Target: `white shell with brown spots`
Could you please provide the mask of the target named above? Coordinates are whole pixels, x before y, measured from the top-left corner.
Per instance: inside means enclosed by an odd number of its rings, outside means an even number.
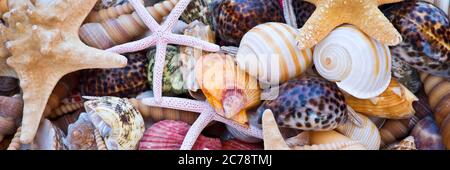
[[[334,83],[328,81],[322,78],[316,77],[303,77],[301,78],[291,80],[281,85],[279,96],[274,100],[266,101],[259,107],[257,111],[259,115],[259,124],[261,121],[262,113],[267,109],[271,109],[273,112],[277,122],[280,127],[286,127],[304,130],[312,130],[325,131],[334,129],[346,121],[348,113],[343,94]]]

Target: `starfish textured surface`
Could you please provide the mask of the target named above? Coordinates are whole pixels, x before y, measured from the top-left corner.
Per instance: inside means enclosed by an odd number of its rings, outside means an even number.
[[[127,43],[113,47],[107,50],[112,52],[123,53],[139,51],[150,47],[156,45],[155,64],[153,70],[153,90],[155,98],[158,103],[162,101],[162,80],[166,49],[168,44],[174,44],[188,46],[205,50],[207,51],[216,52],[220,50],[220,46],[190,36],[173,34],[172,31],[178,19],[190,2],[192,0],[181,0],[176,4],[174,8],[166,19],[163,25],[159,25],[152,16],[148,13],[143,4],[139,3],[139,0],[130,0],[130,2],[139,16],[152,33],[150,36],[137,41]]]
[[[37,0],[33,1],[25,0],[12,6],[10,11],[3,16],[8,26],[4,29],[7,37],[6,47],[12,56],[7,59],[7,64],[15,70],[19,79],[23,94],[24,106],[22,124],[22,132],[20,137],[20,141],[25,144],[31,143],[36,133],[45,107],[49,97],[53,89],[61,77],[68,73],[83,69],[94,68],[112,68],[123,67],[127,64],[127,59],[120,55],[93,48],[83,44],[78,35],[78,30],[85,18],[94,6],[97,0]]]
[[[311,48],[325,37],[336,27],[345,23],[354,25],[376,40],[384,44],[392,46],[398,44],[403,40],[400,34],[378,8],[379,5],[398,2],[403,0],[305,0],[308,2],[313,3],[316,7],[316,9],[312,15],[300,30],[300,33],[297,38],[299,49]]]

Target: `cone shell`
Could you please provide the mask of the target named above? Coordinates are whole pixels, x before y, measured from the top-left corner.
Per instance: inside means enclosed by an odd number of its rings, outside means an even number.
[[[412,129],[411,135],[414,137],[416,146],[418,150],[441,150],[445,149],[445,147],[442,142],[442,139],[439,128],[436,124],[432,117],[428,116],[417,123],[413,130]]]
[[[203,56],[197,61],[196,68],[196,75],[197,81],[206,97],[209,103],[210,103],[217,113],[227,118],[231,118],[240,123],[246,123],[247,119],[246,110],[256,106],[260,103],[260,98],[261,90],[260,90],[256,80],[237,67],[231,56],[222,54],[215,53]]]
[[[273,85],[281,84],[304,73],[312,64],[312,49],[299,50],[296,46],[295,36],[298,34],[298,30],[288,25],[281,23],[276,23],[272,22],[259,25],[255,27],[245,34],[240,44],[236,59],[240,68],[258,79],[259,81]]]
[[[366,150],[367,148],[363,145],[357,141],[351,139],[333,130],[329,131],[314,131],[310,132],[310,137],[311,143],[312,145],[329,144],[344,142],[356,142],[354,144],[344,148],[341,148],[341,150]]]
[[[450,115],[450,81],[447,80],[441,77],[434,76],[424,73],[422,75],[421,73],[421,78],[424,84],[425,93],[428,95],[428,99],[430,106],[433,110],[435,115],[434,116],[439,127],[442,123],[444,119]]]
[[[85,108],[90,120],[94,125],[99,130],[101,135],[105,140],[108,150],[133,150],[137,149],[138,144],[145,130],[144,121],[140,113],[133,106],[128,100],[115,97],[103,97],[99,98],[92,98],[92,100],[85,102]]]
[[[141,53],[134,53],[130,54],[127,54],[128,61],[126,67],[122,68],[104,69],[92,69],[83,71],[83,73],[80,79],[80,85],[81,95],[92,96],[107,96],[130,97],[134,97],[139,93],[149,88],[147,80],[147,76],[146,67],[149,61],[145,55]]]
[[[315,67],[321,76],[336,83],[340,88],[356,98],[367,99],[380,95],[388,86],[391,79],[391,55],[388,46],[381,44],[353,26],[349,25],[345,25],[339,27],[334,30],[323,40],[315,46],[313,59]]]
[[[412,117],[414,115],[415,111],[413,107],[413,102],[419,100],[416,96],[406,88],[393,79],[390,83],[388,87],[383,93],[376,97],[369,99],[359,99],[347,94],[345,95],[346,103],[350,106],[357,112],[372,116],[391,119],[404,119]]]
[[[87,114],[86,113],[82,113],[76,122],[68,126],[68,131],[67,135],[63,140],[64,143],[66,147],[70,150],[97,150],[96,138],[94,133],[95,129],[94,125],[90,122]]]
[[[353,140],[358,141],[365,147],[370,150],[379,150],[381,141],[381,137],[377,127],[376,126],[369,118],[361,114],[357,114],[363,119],[362,126],[363,127],[358,127],[353,123],[349,121],[348,121],[344,124],[343,125],[338,127],[336,130],[337,131]]]
[[[418,70],[437,76],[450,78],[450,48],[448,44],[450,44],[450,23],[448,15],[434,5],[425,2],[415,1],[410,1],[408,2],[394,4],[389,10],[385,11],[386,15],[402,36],[404,41],[399,44],[399,45],[391,47],[392,55],[400,58]]]
[[[212,23],[217,34],[222,41],[223,41],[225,45],[238,46],[241,40],[245,33],[257,25],[269,22],[284,22],[284,19],[280,5],[277,1],[271,0],[248,0],[244,1],[238,0],[226,0],[218,1],[216,0],[217,4],[213,6],[212,13],[214,18]]]
[[[186,46],[180,46],[180,55],[179,57],[181,62],[181,66],[180,68],[186,88],[191,91],[196,91],[200,88],[196,80],[195,65],[198,59],[202,56],[208,54],[207,52],[199,49]],[[188,25],[184,32],[184,35],[195,37],[200,39],[206,41],[213,43],[215,42],[215,33],[211,29],[209,25],[206,25],[198,21],[194,21]]]
[[[140,141],[139,150],[179,150],[186,135],[190,127],[189,125],[183,122],[170,120],[165,120],[156,123],[147,129],[143,137]],[[200,135],[191,150],[220,150],[222,147],[220,140],[216,138],[210,138]]]
[[[263,148],[260,144],[246,143],[242,141],[233,139],[229,140],[227,140],[223,142],[222,143],[222,150],[262,150]]]
[[[64,136],[63,132],[49,121],[48,119],[44,119],[41,123],[37,132],[36,136],[34,140],[31,144],[31,149],[34,150],[63,150],[66,148],[65,147],[62,141]]]
[[[277,124],[281,127],[286,127],[303,130],[316,130],[325,131],[334,129],[345,122],[347,119],[348,114],[347,105],[345,104],[344,97],[342,93],[335,84],[318,77],[308,76],[291,80],[280,86],[278,97],[274,100],[267,100],[259,107],[257,111],[261,118],[264,110],[269,109],[273,111]]]

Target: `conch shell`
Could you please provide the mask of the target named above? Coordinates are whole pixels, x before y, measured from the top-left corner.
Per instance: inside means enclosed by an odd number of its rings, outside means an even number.
[[[115,19],[111,19],[97,23],[87,23],[82,26],[79,31],[79,35],[82,40],[88,45],[97,48],[101,49],[105,49],[121,44],[131,41],[133,39],[144,35],[148,29],[144,23],[137,14],[135,11],[131,14],[127,14],[121,15]],[[174,7],[179,0],[167,0],[146,8],[147,10],[158,23],[162,21],[163,17],[167,16]]]
[[[255,79],[244,72],[245,71],[240,70],[233,60],[229,55],[214,53],[216,54],[210,54],[203,56],[197,61],[196,68],[196,75],[197,81],[210,104],[212,105],[216,112],[226,118],[231,118],[242,124],[247,122],[246,110],[256,106],[260,103],[260,97],[261,91]]]
[[[370,37],[353,26],[349,25],[345,25],[339,27],[334,30],[322,41],[315,46],[314,51],[314,63],[315,67],[321,76],[331,81],[334,81],[342,89],[354,97],[362,99],[368,99],[380,95],[388,86],[391,79],[391,55],[388,46],[380,43]]]
[[[347,104],[349,105],[357,112],[372,116],[391,119],[404,119],[412,117],[414,115],[415,111],[413,107],[413,102],[419,100],[416,96],[405,87],[396,80],[392,79],[387,89],[383,93],[376,97],[369,99],[359,99],[348,94],[345,95],[345,99]]]
[[[115,97],[84,97],[92,100],[85,102],[85,108],[89,118],[96,128],[99,129],[101,135],[104,139],[106,143],[108,150],[133,150],[137,149],[139,142],[143,135],[145,128],[143,119],[140,113],[133,106],[128,100]]]
[[[90,23],[94,22],[98,22],[105,21],[105,20],[117,18],[119,16],[125,14],[129,14],[135,11],[131,3],[125,3],[123,4],[122,4],[110,7],[106,9],[102,9],[98,11],[92,11],[87,17],[85,21],[86,22]],[[139,1],[143,4],[144,3],[143,0]]]
[[[312,64],[312,57],[313,53],[312,49],[299,50],[296,46],[296,42],[294,38],[298,33],[298,30],[288,25],[281,23],[276,23],[272,22],[259,25],[253,28],[245,34],[240,44],[239,49],[236,55],[236,60],[240,68],[252,76],[257,77],[259,81],[273,85],[281,84],[304,73]]]

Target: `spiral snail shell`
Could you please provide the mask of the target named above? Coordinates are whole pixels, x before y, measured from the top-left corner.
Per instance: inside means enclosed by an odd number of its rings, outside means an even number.
[[[322,41],[314,47],[314,63],[315,67],[321,76],[331,81],[336,82],[337,86],[354,97],[362,99],[366,99],[378,96],[388,87],[391,79],[391,55],[388,46],[381,44],[356,28],[356,27],[349,25],[345,25],[339,27],[334,30]]]
[[[93,11],[89,14],[85,20],[85,22],[90,23],[94,22],[98,22],[105,21],[105,20],[117,18],[119,16],[125,14],[129,14],[135,11],[134,10],[134,9],[130,2],[129,4],[127,1],[127,3],[121,4],[104,9],[100,9],[99,11]],[[139,1],[142,3],[144,3],[143,0]]]

